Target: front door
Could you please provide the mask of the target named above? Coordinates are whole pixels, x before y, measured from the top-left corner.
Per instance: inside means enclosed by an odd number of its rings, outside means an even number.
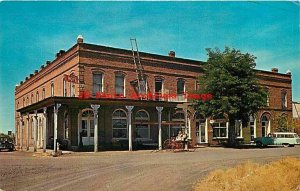
[[[197,122],[196,123],[196,142],[199,143],[206,143],[206,134],[205,127],[205,123]]]
[[[92,145],[94,145],[94,124],[93,115],[93,111],[89,110],[83,112],[82,116],[81,125],[82,144],[85,146]]]

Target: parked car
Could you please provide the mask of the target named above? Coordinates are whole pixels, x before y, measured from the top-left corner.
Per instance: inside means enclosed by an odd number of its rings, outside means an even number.
[[[292,146],[299,144],[300,144],[300,138],[296,133],[286,132],[276,132],[272,134],[270,134],[266,137],[261,137],[255,138],[255,142],[258,147],[261,147],[270,145],[274,145],[287,147]]]
[[[14,144],[12,142],[6,141],[0,141],[0,151],[4,150],[13,151],[15,150]]]

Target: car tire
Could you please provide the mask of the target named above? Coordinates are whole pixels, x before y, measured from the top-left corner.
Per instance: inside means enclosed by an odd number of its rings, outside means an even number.
[[[256,142],[256,146],[260,148],[264,147],[262,146],[264,145],[260,142]]]
[[[288,143],[284,143],[283,146],[284,147],[286,148],[290,146]]]

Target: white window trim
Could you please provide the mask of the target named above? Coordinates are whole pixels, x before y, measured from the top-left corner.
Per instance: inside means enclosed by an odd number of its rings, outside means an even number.
[[[104,73],[102,72],[93,72],[92,75],[101,74],[101,79],[102,77],[101,82],[102,80],[101,93],[105,92],[104,91]],[[92,82],[93,84],[94,86],[94,81]],[[95,96],[96,94],[98,92],[95,92]]]

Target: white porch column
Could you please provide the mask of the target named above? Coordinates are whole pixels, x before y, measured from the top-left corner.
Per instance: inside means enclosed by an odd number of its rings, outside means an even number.
[[[229,131],[228,133],[229,129],[229,122],[226,122],[226,137],[229,138]]]
[[[20,114],[19,123],[19,136],[20,134],[19,139],[20,148],[22,151],[23,143],[23,122],[22,117]]]
[[[46,152],[47,136],[47,107],[44,107],[43,110],[43,117],[44,115],[43,122],[43,152]]]
[[[28,152],[29,148],[29,113],[27,113],[26,124],[26,149]]]
[[[208,143],[208,118],[206,118],[205,123],[205,143]],[[200,130],[201,132],[201,129]]]
[[[159,133],[158,138],[159,150],[162,150],[162,137],[161,122],[161,118],[163,107],[156,107],[156,108],[158,112],[158,125]]]
[[[128,135],[129,147],[129,151],[132,151],[132,123],[131,119],[132,109],[135,107],[133,106],[126,106],[126,108],[128,111],[128,116],[127,114],[128,120],[128,128],[129,130]]]
[[[38,151],[37,150],[37,110],[34,111],[33,122],[33,127],[34,127],[33,132],[34,144],[33,142],[34,148],[34,152]]]
[[[57,129],[58,131],[57,127],[57,123],[58,115],[59,107],[62,105],[60,104],[55,104],[54,109],[54,151],[56,154],[57,150]]]
[[[271,133],[271,119],[269,118],[268,122],[267,135],[270,133]]]
[[[91,105],[92,110],[93,108],[94,120],[94,152],[98,152],[98,110],[100,107],[100,105]]]

